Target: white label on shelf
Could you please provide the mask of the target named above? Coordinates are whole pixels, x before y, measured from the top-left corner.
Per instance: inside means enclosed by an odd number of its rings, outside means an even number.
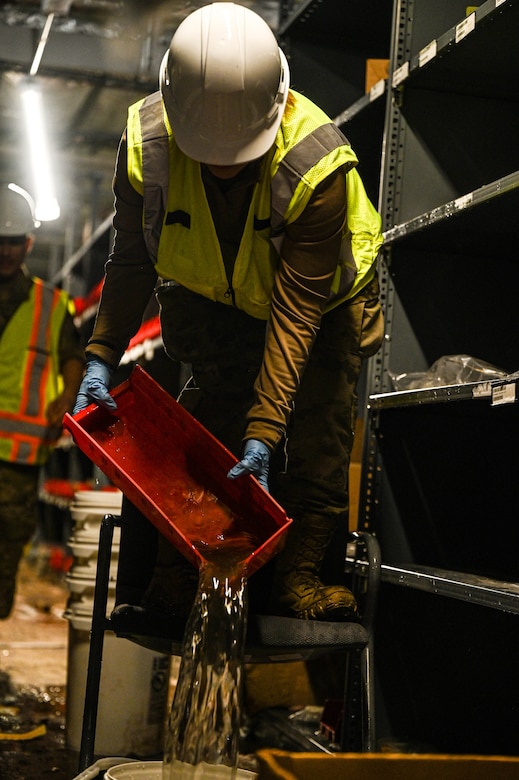
[[[383,94],[385,90],[385,80],[381,79],[371,87],[369,95],[370,102],[371,101],[375,100]]]
[[[473,199],[473,193],[469,193],[460,197],[454,201],[454,208],[458,210],[464,209],[472,203]]]
[[[393,72],[392,82],[392,86],[395,87],[397,86],[406,79],[409,73],[409,60],[404,63],[398,68]]]
[[[495,0],[495,6],[496,8],[505,2],[507,1],[505,0]]]
[[[475,29],[475,12],[473,12],[456,26],[455,35],[455,39],[456,43],[460,42],[464,38],[471,32]]]
[[[433,39],[428,45],[421,49],[418,56],[419,67],[425,66],[424,65],[435,57],[437,53],[437,41]]]
[[[492,387],[490,382],[483,382],[477,384],[473,389],[472,394],[473,398],[477,398],[490,397],[492,393]]]
[[[516,382],[512,382],[501,386],[494,387],[492,391],[492,405],[515,403],[516,397]]]

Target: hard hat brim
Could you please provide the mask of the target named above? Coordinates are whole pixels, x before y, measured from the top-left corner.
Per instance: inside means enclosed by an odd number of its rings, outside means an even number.
[[[182,152],[187,156],[199,162],[211,165],[226,166],[249,162],[263,156],[273,145],[282,119],[289,91],[289,67],[284,53],[279,48],[283,77],[281,81],[282,89],[278,95],[277,104],[277,110],[270,118],[269,124],[260,128],[255,132],[250,132],[247,137],[241,138],[235,142],[226,138],[225,143],[220,143],[213,137],[205,137],[194,128],[191,122],[183,123],[181,117],[173,110],[168,110],[168,91],[161,88],[169,120],[176,143]],[[168,52],[166,52],[161,68],[161,73],[166,72]]]

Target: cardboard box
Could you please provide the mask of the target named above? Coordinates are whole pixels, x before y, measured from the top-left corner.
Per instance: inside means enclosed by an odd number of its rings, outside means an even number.
[[[245,685],[245,704],[247,712],[252,715],[262,710],[277,707],[292,709],[301,709],[308,705],[315,705],[316,701],[307,664],[303,660],[283,663],[275,664],[246,664],[244,669]]]
[[[359,513],[360,491],[362,467],[360,463],[355,462],[351,462],[349,469],[349,530],[353,531],[357,529],[359,525]]]
[[[389,70],[389,59],[366,59],[366,70],[365,89],[366,93],[370,92],[372,87],[381,80],[388,78]]]
[[[363,443],[364,421],[359,417],[356,423],[355,436],[349,469],[349,530],[352,531],[358,529],[360,492],[362,467]]]
[[[259,750],[256,755],[258,763],[258,780],[517,780],[519,776],[519,757],[466,755],[373,753],[363,754],[359,753],[326,755],[315,753],[294,753],[278,750]]]

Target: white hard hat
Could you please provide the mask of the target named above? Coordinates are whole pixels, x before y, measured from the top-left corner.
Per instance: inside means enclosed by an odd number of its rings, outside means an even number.
[[[272,145],[281,122],[289,87],[289,70],[287,62],[269,26],[259,15],[247,8],[228,2],[217,2],[195,10],[179,25],[161,64],[159,82],[168,117],[178,146],[186,155],[198,161],[215,165],[232,165],[260,158]]]
[[[32,233],[37,225],[34,216],[34,203],[29,193],[20,187],[14,184],[8,184],[0,186],[0,236],[17,236],[28,235]]]

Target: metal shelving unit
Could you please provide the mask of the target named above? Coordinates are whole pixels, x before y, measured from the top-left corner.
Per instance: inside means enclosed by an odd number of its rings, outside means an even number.
[[[415,566],[410,568],[387,565],[383,564],[381,568],[383,578],[387,582],[402,587],[406,587],[424,591],[429,593],[500,610],[514,614],[519,614],[519,584],[515,582],[506,582],[484,577],[428,567]]]
[[[279,34],[290,61],[294,86],[316,101],[339,124],[359,156],[369,194],[382,213],[385,239],[380,266],[381,293],[386,323],[386,342],[367,367],[362,480],[359,515],[362,528],[377,533],[382,549],[382,583],[377,622],[378,733],[432,752],[516,754],[519,729],[517,658],[519,654],[519,492],[516,487],[519,470],[517,384],[519,329],[519,260],[517,253],[519,194],[519,65],[515,43],[519,26],[519,0],[487,0],[474,9],[463,0],[396,0],[392,3],[355,0],[308,0],[283,4]],[[439,357],[466,354],[492,364],[507,374],[507,379],[395,391],[391,376],[426,371]],[[367,57],[390,57],[389,78],[364,95],[364,68]]]
[[[382,586],[377,649],[387,721],[384,727],[444,752],[516,753],[517,749],[519,686],[516,665],[519,643],[519,493],[516,488],[519,457],[515,439],[518,422],[517,385],[519,321],[516,292],[519,287],[518,233],[519,135],[519,68],[514,43],[519,24],[519,3],[514,0],[489,0],[474,10],[458,0],[396,0],[394,8],[388,100],[386,104],[380,209],[383,216],[385,241],[380,272],[386,327],[385,345],[369,366],[361,500],[363,527],[378,534],[382,552]],[[493,364],[509,375],[503,380],[395,391],[392,376],[426,371],[440,356],[469,355]],[[491,718],[481,718],[482,707],[491,700]],[[437,650],[434,663],[424,642]],[[500,672],[490,671],[497,658]],[[434,687],[444,695],[434,698]]]
[[[467,382],[463,384],[447,385],[441,385],[370,395],[367,402],[368,411],[436,404],[464,400],[472,400],[489,399],[492,405],[498,405],[516,402],[518,398],[517,387],[518,376],[512,375],[501,380]]]

